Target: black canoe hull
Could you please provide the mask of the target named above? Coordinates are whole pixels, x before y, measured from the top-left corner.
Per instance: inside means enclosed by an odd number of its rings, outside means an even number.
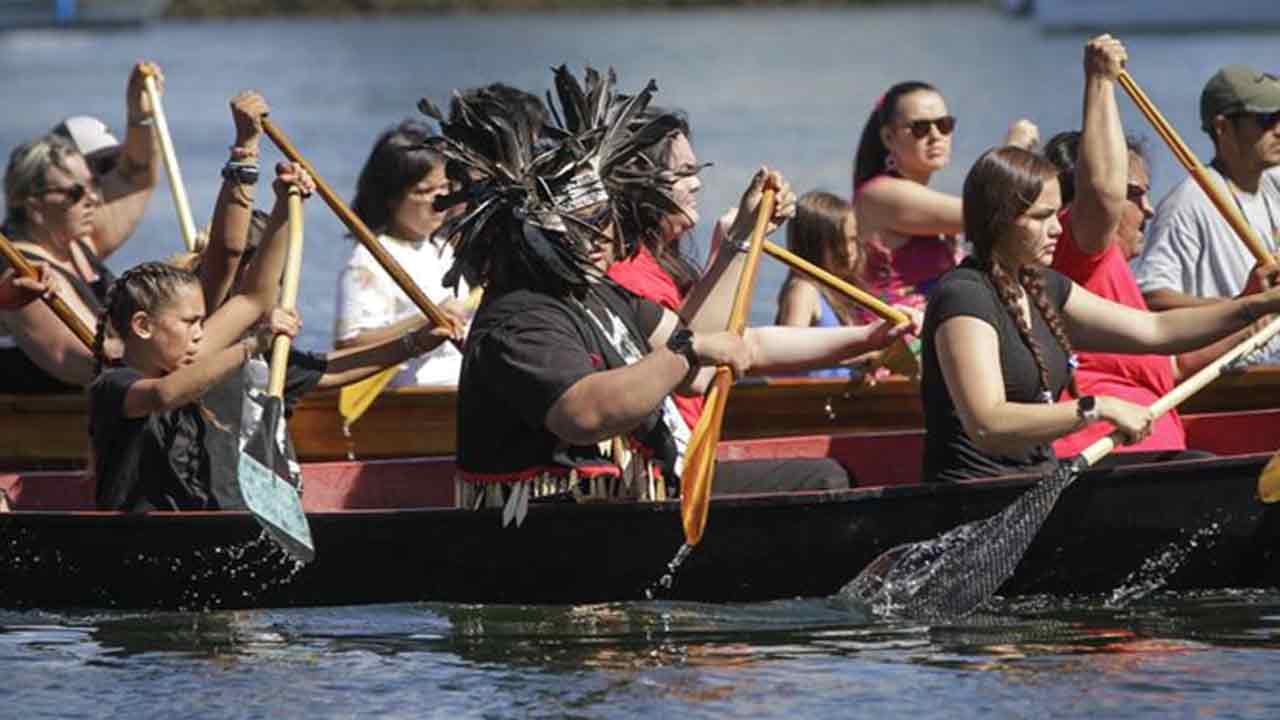
[[[0,514],[0,541],[6,549],[0,565],[0,607],[226,608],[348,604],[418,600],[489,603],[578,603],[638,600],[682,542],[678,504],[634,505],[534,505],[522,528],[501,528],[498,512],[422,509],[323,512],[309,515],[318,554],[314,562],[297,570],[267,542],[252,517],[237,513],[123,515],[114,513],[18,512]],[[1002,594],[1094,594],[1114,591],[1155,559],[1181,558],[1151,575],[1170,589],[1280,586],[1280,511],[1255,498],[1256,479],[1268,456],[1250,456],[1092,472],[1068,489]],[[899,543],[923,539],[1001,510],[1035,479],[1014,478],[949,485],[872,488],[831,493],[723,498],[713,501],[706,537],[680,570],[666,599],[737,602],[833,594],[880,552]]]

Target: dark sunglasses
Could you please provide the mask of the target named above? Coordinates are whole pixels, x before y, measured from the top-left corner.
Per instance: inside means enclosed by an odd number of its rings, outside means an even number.
[[[56,192],[65,194],[72,205],[81,201],[88,192],[88,188],[83,183],[76,183],[69,186],[53,187],[48,187],[41,191],[41,194],[55,193]]]
[[[937,118],[931,119],[922,119],[909,122],[904,124],[904,127],[908,128],[916,139],[921,139],[929,135],[931,128],[936,126],[941,135],[951,135],[956,125],[956,117],[949,115]]]
[[[1264,113],[1244,111],[1231,114],[1231,118],[1250,117],[1257,123],[1258,127],[1264,131],[1270,130],[1278,124],[1280,124],[1280,111]]]

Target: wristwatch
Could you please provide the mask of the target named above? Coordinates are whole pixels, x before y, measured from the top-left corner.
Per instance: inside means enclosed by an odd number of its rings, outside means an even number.
[[[691,371],[701,365],[700,361],[695,352],[693,344],[694,335],[692,331],[686,328],[680,328],[673,332],[669,337],[666,344],[668,350],[685,357]]]
[[[253,163],[248,163],[232,161],[224,165],[221,172],[223,179],[242,185],[256,185],[259,178],[259,169],[257,165]]]
[[[1077,416],[1087,424],[1100,420],[1100,412],[1097,406],[1096,397],[1088,395],[1078,398],[1077,403]]]

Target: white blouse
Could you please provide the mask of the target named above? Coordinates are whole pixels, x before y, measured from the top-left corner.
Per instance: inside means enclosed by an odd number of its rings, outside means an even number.
[[[348,340],[365,331],[380,329],[407,318],[422,314],[418,308],[383,269],[363,245],[357,244],[339,277],[334,335],[337,341]],[[452,265],[454,258],[452,245],[427,239],[416,242],[406,242],[383,234],[377,238],[380,243],[433,302],[440,303],[455,297],[465,298],[469,291],[464,280],[460,280],[457,297],[452,289],[443,286],[442,278]],[[399,373],[392,379],[390,386],[425,385],[457,385],[462,357],[453,343],[445,342],[433,350],[401,365]]]

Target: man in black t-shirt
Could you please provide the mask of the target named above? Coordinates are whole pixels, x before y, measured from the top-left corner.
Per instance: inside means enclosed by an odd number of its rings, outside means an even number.
[[[466,507],[504,507],[504,520],[520,522],[529,499],[548,496],[661,498],[679,477],[690,432],[669,398],[673,392],[702,393],[719,365],[728,365],[737,376],[750,369],[777,371],[824,365],[886,345],[906,329],[883,326],[749,329],[745,336],[688,327],[678,315],[613,284],[604,274],[612,262],[635,251],[616,231],[613,198],[625,183],[658,207],[674,207],[672,172],[645,165],[636,153],[636,136],[657,137],[680,126],[673,116],[660,115],[640,129],[629,123],[648,103],[654,87],[626,98],[613,93],[612,80],[588,71],[586,93],[562,67],[556,72],[566,126],[540,133],[520,106],[481,93],[462,96],[468,112],[454,112],[447,122],[424,100],[424,109],[441,120],[443,135],[432,143],[447,159],[459,191],[437,202],[442,208],[465,201],[467,209],[441,231],[455,240],[457,261],[451,273],[486,289],[467,341],[459,386],[459,502]],[[754,491],[848,487],[846,471],[827,459],[763,464],[720,463],[715,478],[717,491]],[[766,182],[778,188],[774,227],[794,213],[794,195],[779,174],[761,170],[744,196],[740,214],[754,218]],[[586,96],[601,104],[593,110],[580,106]],[[531,148],[511,141],[523,137],[537,139]],[[723,262],[741,269],[740,257]]]

